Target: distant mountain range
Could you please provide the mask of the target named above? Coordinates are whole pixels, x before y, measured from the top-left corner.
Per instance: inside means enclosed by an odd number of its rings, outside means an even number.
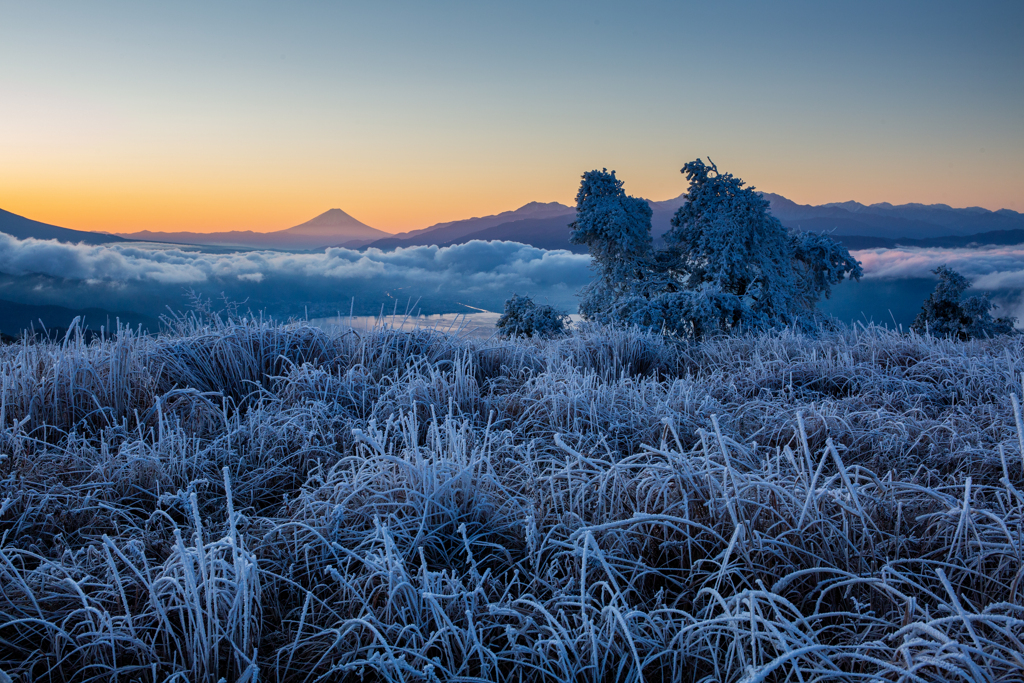
[[[817,206],[798,204],[779,195],[763,193],[770,203],[772,213],[787,227],[798,230],[828,233],[851,248],[890,248],[898,245],[943,247],[1024,244],[1024,215],[1010,210],[991,211],[978,207],[957,209],[944,205],[909,204],[896,206],[886,203],[866,205],[855,202],[834,203]],[[575,219],[574,208],[556,203],[531,203],[517,210],[491,216],[435,225],[422,230],[405,233],[368,243],[360,248],[378,248],[385,250],[401,247],[433,244],[447,246],[477,239],[517,241],[546,249],[567,249],[581,254],[587,249],[569,243],[568,224]],[[657,242],[671,228],[670,220],[685,201],[680,197],[660,202],[647,201],[652,208],[652,232]]]
[[[915,203],[900,205],[885,203],[866,205],[851,201],[817,206],[797,204],[779,195],[763,193],[770,203],[772,213],[787,227],[816,232],[823,231],[839,236],[848,235],[879,237],[890,239],[927,239],[951,236],[962,236],[999,231],[1024,230],[1024,215],[1007,209],[992,211],[978,207],[956,209],[944,204],[923,205]]]
[[[330,244],[342,243],[350,247],[357,247],[372,241],[391,236],[390,234],[364,224],[340,209],[334,208],[300,225],[283,230],[263,233],[251,231],[234,231],[207,233],[185,232],[164,232],[144,231],[120,234],[121,237],[134,240],[166,242],[180,244],[208,245],[293,250],[321,249]]]
[[[366,248],[392,249],[398,247],[453,244],[471,240],[474,233],[517,221],[530,220],[558,219],[564,215],[574,215],[574,209],[556,202],[547,203],[531,202],[513,211],[507,211],[494,215],[440,223],[421,229],[392,235],[366,244]],[[490,239],[503,239],[495,236]]]
[[[568,242],[569,231],[568,226],[575,218],[575,208],[555,202],[547,203],[531,202],[518,209],[494,215],[438,224],[419,230],[395,235],[366,244],[360,248],[376,248],[387,250],[402,247],[429,245],[448,246],[475,240],[496,240],[515,241],[546,249],[565,249],[584,254],[588,249]],[[684,202],[681,197],[659,202],[648,201],[653,210],[652,229],[657,238],[670,228],[670,219]]]
[[[212,233],[144,231],[117,235],[72,230],[42,223],[0,210],[0,231],[21,238],[31,237],[92,244],[138,240],[214,247],[295,250],[321,250],[328,247],[392,250],[396,248],[429,245],[448,246],[475,240],[497,240],[516,241],[547,249],[567,249],[579,253],[587,250],[569,243],[568,224],[575,219],[574,208],[557,202],[531,202],[515,210],[493,215],[440,223],[419,230],[392,234],[370,227],[339,209],[332,209],[305,223],[283,230],[271,232],[236,231]],[[992,211],[977,207],[956,209],[942,204],[929,205],[917,204],[894,205],[886,203],[866,205],[851,201],[818,205],[801,205],[777,194],[765,193],[773,213],[785,226],[799,230],[828,233],[852,248],[888,248],[896,246],[957,246],[1024,243],[1024,215],[1010,210]],[[671,218],[684,202],[681,196],[661,202],[650,201],[653,233],[656,241],[670,229]]]

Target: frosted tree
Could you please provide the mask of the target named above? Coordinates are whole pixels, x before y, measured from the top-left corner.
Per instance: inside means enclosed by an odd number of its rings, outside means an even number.
[[[665,249],[654,250],[651,245],[651,210],[644,200],[627,196],[613,173],[594,171],[584,174],[577,200],[577,217],[570,240],[589,247],[600,275],[582,294],[580,311],[585,319],[660,328],[697,339],[713,334],[760,330],[791,325],[812,330],[821,320],[815,304],[845,277],[860,278],[861,268],[844,247],[825,235],[789,232],[769,211],[768,201],[741,180],[697,159],[681,169],[690,183],[684,204],[673,218]]]
[[[514,336],[536,336],[548,338],[565,333],[569,317],[565,314],[548,305],[537,304],[528,296],[521,296],[515,294],[505,302],[504,311],[495,325],[502,336],[507,338]]]
[[[622,181],[617,179],[614,172],[604,170],[585,172],[576,198],[576,220],[570,224],[572,244],[587,245],[600,276],[583,290],[579,312],[587,319],[610,323],[616,315],[614,308],[624,299],[629,299],[637,289],[642,289],[653,270],[653,258],[651,230],[652,210],[645,200],[626,195]]]
[[[1016,319],[1011,317],[992,318],[991,311],[994,305],[985,294],[977,295],[961,300],[963,295],[971,285],[970,280],[944,264],[933,271],[940,278],[936,288],[928,298],[912,324],[912,329],[922,334],[928,333],[940,337],[950,336],[964,341],[975,338],[981,338],[1012,333]]]

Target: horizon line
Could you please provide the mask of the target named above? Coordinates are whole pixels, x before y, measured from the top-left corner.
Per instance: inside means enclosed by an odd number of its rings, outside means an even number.
[[[52,226],[99,234],[107,234],[115,236],[128,236],[142,233],[159,234],[169,234],[186,233],[207,235],[211,234],[232,233],[270,234],[287,230],[303,225],[333,211],[340,211],[354,220],[375,230],[394,236],[422,230],[438,225],[469,220],[475,220],[507,213],[513,213],[533,204],[559,204],[571,210],[573,205],[557,201],[547,202],[532,200],[513,209],[500,210],[494,213],[437,221],[421,227],[395,230],[373,226],[357,218],[341,207],[332,207],[304,221],[284,227],[274,227],[266,229],[240,228],[218,228],[203,230],[183,228],[171,229],[160,229],[146,228],[116,231],[107,229],[72,227],[68,225],[60,225],[13,212],[0,207],[0,211],[26,219]],[[852,203],[868,208],[887,206],[895,208],[908,207],[943,207],[952,210],[966,210],[977,209],[992,213],[1007,211],[1020,215],[1016,210],[1004,208],[994,209],[976,205],[966,206],[955,206],[944,203],[907,202],[899,204],[885,201],[866,204],[854,199],[825,202],[818,204],[803,204],[778,193],[765,190],[755,190],[760,194],[770,194],[787,200],[799,206],[821,207],[826,206],[840,206]],[[680,199],[685,193],[662,200],[643,199],[652,203],[663,203]]]

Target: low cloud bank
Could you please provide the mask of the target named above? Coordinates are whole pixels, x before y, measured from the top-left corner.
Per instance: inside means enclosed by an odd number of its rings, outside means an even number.
[[[995,290],[1024,288],[1024,245],[1004,247],[960,248],[908,248],[863,250],[851,252],[863,265],[866,279],[881,279],[934,278],[932,271],[944,264],[960,272],[973,281],[976,288]]]
[[[398,301],[400,311],[409,299],[420,299],[424,314],[465,310],[460,304],[498,311],[511,292],[533,295],[569,310],[575,310],[575,291],[591,280],[590,257],[563,251],[548,251],[513,242],[474,242],[447,247],[411,247],[388,252],[372,249],[364,252],[335,248],[311,255],[271,251],[216,253],[144,245],[73,245],[34,239],[19,240],[0,233],[0,298],[36,303],[67,303],[111,308],[133,304],[163,310],[165,305],[181,307],[183,291],[193,289],[208,296],[224,295],[235,300],[249,299],[249,305],[278,314],[332,314],[343,308],[347,313],[354,297],[358,311],[371,312]]]
[[[362,252],[336,247],[314,255],[269,251],[211,253],[168,245],[145,244],[73,245],[46,240],[20,240],[0,232],[0,298],[19,303],[134,311],[153,317],[187,305],[183,294],[190,289],[212,299],[224,297],[276,316],[303,315],[326,317],[351,311],[365,316],[396,307],[401,313],[412,300],[424,314],[463,312],[476,308],[499,312],[511,293],[527,294],[571,313],[577,310],[576,292],[593,278],[590,257],[563,251],[549,251],[518,243],[474,241],[449,247],[419,246],[384,252],[374,249]],[[864,282],[840,285],[837,301],[855,318],[863,311],[887,321],[898,302],[909,321],[932,286],[934,268],[945,263],[973,280],[975,290],[991,292],[1002,313],[1024,318],[1024,246],[969,249],[911,248],[860,250],[852,254],[864,264]]]
[[[862,285],[850,285],[851,291],[860,288],[863,294],[854,305],[870,311],[874,307],[898,304],[909,311],[900,322],[907,323],[920,309],[921,301],[928,293],[917,292],[912,301],[899,303],[900,294],[892,294],[879,303],[878,287],[888,281],[897,286],[889,290],[899,290],[909,296],[911,290],[918,289],[920,280],[935,281],[934,270],[941,265],[946,265],[968,277],[973,283],[971,293],[987,292],[996,306],[994,314],[1014,316],[1024,324],[1024,245],[971,248],[907,248],[862,250],[853,252],[853,256],[862,262],[865,274]],[[885,319],[884,315],[877,315],[877,319]]]

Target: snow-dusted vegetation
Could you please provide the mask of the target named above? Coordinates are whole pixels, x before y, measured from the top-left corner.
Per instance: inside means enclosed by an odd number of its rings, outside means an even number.
[[[503,314],[498,318],[495,326],[500,335],[504,337],[527,336],[551,337],[566,333],[570,317],[558,311],[549,305],[536,304],[531,297],[514,295],[505,302]]]
[[[769,211],[769,201],[740,179],[697,160],[685,164],[682,170],[690,183],[683,203],[671,221],[672,229],[663,236],[665,248],[653,249],[651,207],[645,200],[627,195],[614,172],[592,170],[584,174],[577,195],[577,210],[569,241],[587,246],[599,276],[581,291],[580,312],[585,319],[605,323],[626,323],[698,339],[708,336],[762,331],[791,326],[811,332],[827,321],[815,308],[820,299],[830,297],[832,288],[847,278],[859,279],[864,272],[848,250],[825,234],[788,230]]]
[[[554,339],[480,340],[380,328],[356,334],[246,320],[223,323],[190,319],[154,338],[123,333],[87,344],[74,330],[62,341],[2,347],[0,503],[0,680],[49,681],[551,681],[1012,680],[1024,665],[1024,488],[1020,396],[1024,343],[1019,335],[965,343],[862,327],[807,337],[787,331],[686,342],[647,332],[588,327]]]
[[[939,283],[926,301],[911,327],[919,333],[953,337],[963,340],[1014,333],[1015,317],[992,318],[991,311],[995,306],[986,294],[976,295],[964,299],[963,295],[971,285],[970,281],[958,272],[943,265],[932,271],[939,276]]]

